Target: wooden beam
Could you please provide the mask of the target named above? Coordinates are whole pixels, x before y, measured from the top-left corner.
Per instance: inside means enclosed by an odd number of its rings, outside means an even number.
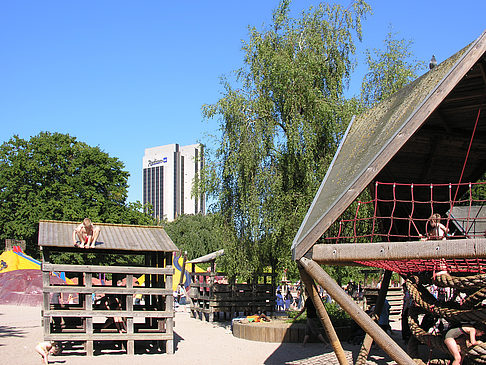
[[[123,287],[103,286],[88,288],[81,286],[57,286],[51,285],[43,288],[45,293],[58,293],[56,292],[65,293],[92,294],[92,293],[99,294],[118,294],[133,295],[137,294],[150,295],[168,295],[172,296],[173,291],[172,288],[151,288],[143,287],[127,288]]]
[[[88,310],[78,309],[80,310],[72,309],[67,310],[65,309],[60,309],[56,310],[50,310],[44,311],[44,316],[57,317],[111,317],[118,316],[140,318],[174,318],[174,311],[158,311],[154,310],[138,311],[140,310],[132,311],[128,310],[124,311],[116,310]]]
[[[221,256],[224,254],[224,249],[222,249],[206,255],[189,261],[188,263],[195,264],[200,263],[204,263],[212,261]]]
[[[70,272],[91,273],[104,273],[133,274],[143,274],[166,275],[174,275],[174,268],[170,267],[159,268],[151,267],[120,266],[111,266],[89,265],[78,265],[56,264],[42,263],[42,271]]]
[[[156,340],[160,340],[173,341],[173,333],[155,332],[142,332],[140,333],[135,333],[131,334],[123,333],[93,333],[92,335],[88,335],[84,333],[53,333],[46,335],[44,339],[49,341],[89,341],[87,340],[96,341],[111,341],[118,340],[123,341],[132,340],[141,341]],[[167,353],[169,354],[169,349],[167,349]]]
[[[483,238],[479,239],[454,239],[435,241],[417,241],[374,243],[340,244],[318,244],[313,247],[312,259],[317,262],[329,264],[359,261],[396,260],[408,260],[421,259],[425,260],[434,259],[455,259],[486,258],[486,239]]]
[[[383,276],[378,296],[373,313],[373,315],[377,315],[378,319],[381,314],[385,301],[392,274],[392,271],[386,270]],[[357,359],[355,365],[365,365],[373,342],[373,338],[367,333],[365,337]]]
[[[307,273],[325,289],[331,296],[355,321],[364,331],[371,335],[375,342],[395,361],[401,365],[417,365],[397,343],[396,343],[372,320],[320,266],[312,260],[303,257],[299,261]]]
[[[307,290],[308,294],[311,298],[318,313],[325,330],[328,338],[334,350],[336,356],[340,365],[349,365],[345,354],[339,339],[328,314],[320,297],[316,287],[314,281],[304,269],[299,265],[299,270],[301,278],[304,283]]]

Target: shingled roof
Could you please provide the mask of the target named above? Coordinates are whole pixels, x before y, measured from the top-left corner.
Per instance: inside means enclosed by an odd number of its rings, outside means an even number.
[[[173,252],[179,250],[161,226],[147,226],[95,223],[93,223],[101,228],[101,232],[94,249],[89,250],[94,251],[101,249],[111,250],[155,252]],[[72,239],[73,230],[81,223],[77,222],[48,221],[39,221],[39,235],[38,244],[42,247],[69,248],[73,248]]]
[[[479,113],[486,96],[486,31],[478,39],[443,62],[378,105],[354,119],[350,124],[322,183],[293,242],[292,249],[294,259],[299,259],[305,254],[367,186],[374,181],[409,183],[443,183],[458,182],[474,127],[479,117],[478,127],[463,176],[462,182],[477,181],[486,170],[486,113]]]

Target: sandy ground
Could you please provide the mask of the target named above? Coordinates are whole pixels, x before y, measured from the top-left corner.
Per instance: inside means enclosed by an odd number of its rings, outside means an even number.
[[[162,354],[151,354],[130,356],[122,354],[87,357],[83,355],[72,355],[50,356],[49,364],[66,365],[112,365],[133,364],[137,365],[168,364],[200,365],[205,364],[304,364],[308,365],[323,364],[339,364],[331,348],[325,350],[320,343],[311,343],[304,347],[300,344],[288,343],[283,344],[275,343],[265,343],[245,340],[234,337],[228,325],[215,322],[214,324],[191,318],[187,312],[176,312],[174,334],[175,332],[175,351],[174,355]],[[42,340],[42,333],[40,307],[25,307],[0,305],[0,358],[3,364],[12,365],[20,365],[41,364],[40,356],[35,353],[34,348],[37,343]],[[380,349],[376,347],[371,351],[369,364],[385,365],[395,363]],[[357,355],[360,347],[342,343],[351,364]],[[395,329],[393,337],[400,343],[400,332]]]

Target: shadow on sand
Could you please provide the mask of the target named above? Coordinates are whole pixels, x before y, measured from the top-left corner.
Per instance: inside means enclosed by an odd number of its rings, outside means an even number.
[[[0,338],[3,337],[25,337],[23,336],[27,333],[25,330],[13,327],[0,325]]]

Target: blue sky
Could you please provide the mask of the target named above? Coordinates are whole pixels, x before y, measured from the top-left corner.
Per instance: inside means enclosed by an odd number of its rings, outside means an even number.
[[[215,103],[221,95],[219,77],[242,66],[241,40],[248,39],[248,25],[259,27],[270,23],[272,11],[278,4],[277,0],[138,1],[110,0],[61,1],[57,0],[5,0],[0,2],[0,142],[8,141],[15,133],[26,140],[42,131],[67,133],[92,146],[98,146],[109,155],[120,159],[129,173],[129,201],[141,200],[142,160],[145,148],[174,143],[185,145],[207,140],[206,134],[217,134],[218,121],[202,121],[201,105]],[[439,63],[478,37],[485,29],[486,0],[428,0],[369,0],[373,12],[363,24],[364,39],[358,50],[357,60],[361,63],[353,76],[350,95],[358,91],[365,69],[362,62],[363,49],[380,48],[391,25],[399,37],[414,41],[412,50],[418,60],[428,61],[434,53]],[[291,6],[295,15],[319,2],[309,0],[294,0]],[[338,1],[347,7],[352,1]]]

